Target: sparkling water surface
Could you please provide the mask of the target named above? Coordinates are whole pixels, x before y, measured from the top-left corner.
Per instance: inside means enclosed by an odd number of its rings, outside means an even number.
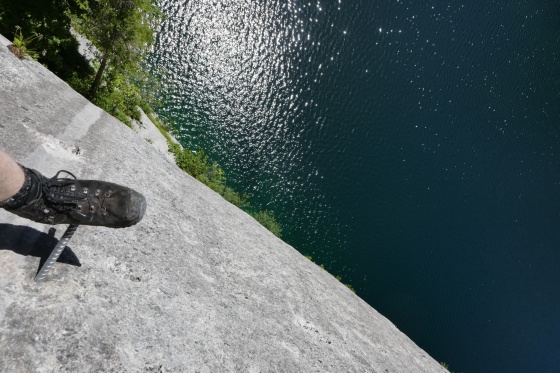
[[[174,120],[182,143],[194,149],[201,147],[226,170],[228,180],[238,191],[248,193],[254,206],[274,211],[284,229],[283,239],[357,288],[358,294],[437,360],[446,362],[454,372],[560,372],[560,1],[471,1],[355,0],[309,1],[201,0],[181,1],[161,0],[160,5],[168,17],[163,23],[147,67],[162,80],[160,116]]]

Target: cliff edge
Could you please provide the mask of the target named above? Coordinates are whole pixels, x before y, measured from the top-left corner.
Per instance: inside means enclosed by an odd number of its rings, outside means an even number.
[[[0,372],[7,372],[348,372],[445,372],[442,367],[386,319],[335,279],[261,226],[252,218],[182,171],[136,133],[82,97],[38,63],[28,60],[20,61],[7,50],[7,39],[0,37],[0,145],[21,163],[50,177],[62,169],[73,172],[78,178],[101,179],[127,185],[143,193],[149,203],[144,221],[132,228],[116,230],[81,226],[44,283],[34,283],[33,277],[67,227],[36,224],[0,210]]]

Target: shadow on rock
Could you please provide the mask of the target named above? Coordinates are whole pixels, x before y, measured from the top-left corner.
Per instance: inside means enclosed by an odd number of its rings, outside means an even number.
[[[0,224],[0,250],[10,250],[18,254],[26,256],[32,256],[41,258],[39,268],[41,268],[59,241],[54,236],[56,232],[56,228],[51,228],[47,234],[26,226],[20,226],[9,224]],[[57,261],[57,262],[80,267],[81,263],[73,251],[67,245]]]

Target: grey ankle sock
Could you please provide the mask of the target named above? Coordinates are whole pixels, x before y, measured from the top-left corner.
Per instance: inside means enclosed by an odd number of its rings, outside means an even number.
[[[30,172],[24,167],[20,165],[24,173],[25,177],[24,183],[20,189],[15,195],[4,201],[0,201],[0,208],[10,209],[14,209],[19,207],[23,205],[27,202],[29,192],[30,192],[32,182]]]

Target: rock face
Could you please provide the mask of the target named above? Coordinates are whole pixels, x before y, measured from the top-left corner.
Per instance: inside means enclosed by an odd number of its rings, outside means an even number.
[[[335,279],[263,228],[253,219],[183,172],[136,133],[84,99],[38,63],[18,60],[6,48],[7,40],[2,38],[0,44],[0,145],[24,165],[37,169],[49,177],[62,168],[82,178],[97,178],[128,185],[144,194],[149,202],[145,219],[135,227],[117,230],[98,227],[81,227],[44,283],[35,283],[32,278],[66,227],[51,227],[30,222],[0,210],[0,372],[9,372],[408,372],[444,372],[443,368],[387,320]]]

